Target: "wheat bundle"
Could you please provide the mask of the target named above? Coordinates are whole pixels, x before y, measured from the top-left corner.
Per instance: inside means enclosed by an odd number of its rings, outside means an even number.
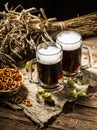
[[[6,11],[0,12],[0,67],[9,66],[18,66],[22,65],[26,61],[34,57],[35,57],[35,51],[36,47],[40,42],[44,41],[51,41],[55,40],[57,33],[64,30],[74,30],[80,33],[83,37],[96,36],[97,32],[97,12],[83,16],[67,20],[63,21],[57,21],[57,19],[55,18],[47,18],[43,9],[38,10],[34,7],[33,7],[29,9],[25,9],[20,5],[14,9],[8,9],[8,3],[6,3],[5,6],[5,10]],[[17,11],[19,9],[22,11]]]

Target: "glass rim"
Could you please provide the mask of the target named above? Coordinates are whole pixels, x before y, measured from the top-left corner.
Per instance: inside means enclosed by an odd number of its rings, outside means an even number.
[[[41,43],[39,44],[36,49],[36,52],[41,55],[48,56],[56,55],[62,52],[63,52],[63,48],[62,45],[56,42],[54,42],[53,43],[55,43],[56,47],[60,50],[56,53],[52,54],[43,54],[37,50],[39,50],[39,48],[37,48],[43,44],[46,42],[41,42],[43,43]],[[47,42],[46,43],[48,43],[52,43],[53,42]],[[58,47],[59,45],[60,47],[61,48]],[[52,46],[51,44],[50,46]],[[58,46],[57,47],[57,45],[58,45]]]

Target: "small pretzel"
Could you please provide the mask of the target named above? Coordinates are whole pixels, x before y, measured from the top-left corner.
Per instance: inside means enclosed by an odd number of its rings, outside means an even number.
[[[2,77],[3,76],[3,73],[2,72],[0,72],[0,77]],[[1,70],[0,70],[1,71]]]
[[[15,88],[16,85],[13,83],[14,84],[9,84],[7,85],[9,90]]]
[[[12,102],[19,104],[22,103],[22,99],[23,101],[22,97],[18,96],[14,98],[12,98]]]
[[[3,78],[4,77],[0,77],[0,82],[2,82]]]
[[[2,90],[2,85],[0,85],[0,90]]]
[[[16,85],[18,88],[22,83],[23,82],[18,82],[17,80]]]
[[[13,81],[12,77],[8,77],[10,78],[7,78],[7,83],[11,84]]]
[[[9,71],[4,71],[3,74],[3,76],[11,76],[11,72]]]
[[[21,102],[28,107],[32,106],[32,101],[27,99],[25,99]]]
[[[3,82],[2,88],[3,90],[7,90],[8,88],[6,84],[4,83]]]

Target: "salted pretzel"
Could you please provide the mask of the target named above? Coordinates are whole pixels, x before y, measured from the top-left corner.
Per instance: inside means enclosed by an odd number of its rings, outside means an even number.
[[[0,90],[10,90],[20,86],[21,84],[22,86],[23,79],[22,74],[17,70],[19,69],[13,68],[1,68],[0,71]]]

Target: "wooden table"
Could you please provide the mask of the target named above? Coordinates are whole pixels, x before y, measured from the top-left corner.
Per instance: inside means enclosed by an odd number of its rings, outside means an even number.
[[[75,105],[72,103],[66,103],[64,107],[63,112],[58,116],[53,119],[49,122],[47,127],[44,128],[44,130],[83,130],[97,130],[97,109],[80,105]],[[14,110],[8,107],[9,106],[5,106],[2,104],[0,104],[0,129],[3,130],[36,130],[36,129],[40,130],[40,128],[29,119],[27,118],[23,112],[18,110]]]
[[[92,106],[93,101],[95,104],[97,100],[97,96],[95,95],[92,99],[91,97],[90,103],[86,104],[80,103],[71,102],[67,102],[64,106],[62,113],[50,120],[43,130],[97,130],[97,107]],[[14,110],[7,105],[3,103],[0,103],[0,130],[42,130],[38,126],[27,117],[25,115],[22,110]],[[96,52],[97,48],[96,49],[97,45],[97,38],[92,38],[90,39],[86,39],[88,40],[84,41],[85,44],[90,46],[93,50],[93,56],[95,57],[97,56]],[[94,47],[95,45],[96,47]]]

